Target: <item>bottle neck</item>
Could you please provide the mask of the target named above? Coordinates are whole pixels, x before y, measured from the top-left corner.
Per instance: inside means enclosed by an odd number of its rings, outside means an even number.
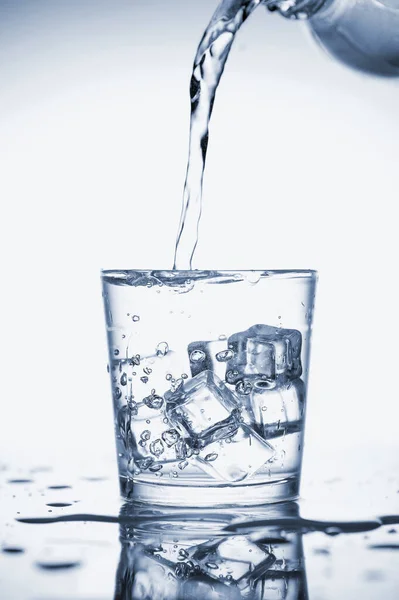
[[[284,17],[292,19],[307,19],[311,17],[323,6],[324,6],[330,2],[330,0],[266,0],[267,8],[271,11],[277,11]]]

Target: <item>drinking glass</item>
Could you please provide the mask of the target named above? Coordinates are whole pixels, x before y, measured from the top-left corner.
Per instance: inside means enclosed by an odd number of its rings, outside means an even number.
[[[114,406],[116,441],[121,492],[124,499],[160,505],[198,507],[248,506],[294,499],[298,496],[303,448],[311,334],[316,278],[315,271],[196,271],[106,270],[102,275],[109,354],[109,368]]]

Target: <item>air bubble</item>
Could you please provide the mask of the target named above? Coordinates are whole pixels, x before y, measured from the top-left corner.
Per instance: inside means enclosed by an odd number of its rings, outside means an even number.
[[[156,473],[163,469],[163,465],[159,464],[155,464],[151,466],[150,465],[149,470],[152,472]]]
[[[205,461],[209,462],[213,462],[214,461],[218,458],[218,454],[216,453],[210,453],[212,454],[208,454],[205,458]]]
[[[225,362],[233,358],[234,356],[234,352],[231,350],[225,350],[216,354],[216,359],[220,362]]]
[[[150,451],[153,455],[157,457],[157,458],[164,453],[164,447],[162,442],[161,439],[157,439],[151,443],[150,446]]]
[[[201,362],[205,360],[206,356],[204,352],[200,350],[194,350],[190,355],[190,361],[195,363],[197,362]]]
[[[237,393],[241,395],[248,395],[251,393],[252,389],[252,385],[251,383],[247,381],[242,380],[237,383],[235,388]]]
[[[151,394],[151,395],[143,399],[144,404],[148,407],[155,410],[158,410],[163,406],[164,400],[163,398],[159,396],[154,393]]]
[[[156,350],[157,357],[158,356],[165,356],[169,351],[169,347],[167,343],[165,342],[161,342],[157,345]]]

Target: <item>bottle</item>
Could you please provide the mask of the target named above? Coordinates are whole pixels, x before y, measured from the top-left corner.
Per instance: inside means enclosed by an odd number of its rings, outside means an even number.
[[[278,0],[273,3],[267,3],[269,10],[278,10],[283,16],[293,19],[308,19],[308,24],[314,37],[328,53],[345,64],[361,71],[381,76],[399,77],[399,0]]]

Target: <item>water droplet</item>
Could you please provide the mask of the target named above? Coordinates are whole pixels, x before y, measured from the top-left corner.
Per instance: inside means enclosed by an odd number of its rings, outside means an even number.
[[[123,373],[120,379],[120,383],[122,386],[126,386],[127,384],[127,374],[125,373]]]
[[[220,362],[225,362],[232,359],[234,356],[234,352],[231,350],[224,350],[216,354],[216,359]]]
[[[139,366],[141,358],[139,354],[137,354],[131,359],[132,365],[134,365]]]
[[[157,439],[151,443],[150,446],[150,452],[155,456],[158,458],[160,455],[164,453],[164,447],[162,442],[161,439]]]
[[[148,430],[144,430],[141,434],[140,439],[141,437],[141,440],[147,441],[149,440],[151,436],[151,432]]]
[[[195,363],[198,362],[202,362],[204,359],[205,361],[206,356],[204,352],[200,350],[194,350],[190,355],[190,361]]]
[[[150,424],[150,420],[148,418],[146,421],[147,424]]]
[[[206,565],[209,569],[214,570],[216,570],[220,567],[215,563],[210,562],[206,563]]]
[[[166,379],[166,380],[170,381],[172,378],[172,374],[168,373],[167,372]]]
[[[218,454],[216,453],[210,453],[212,454],[208,454],[205,458],[205,461],[209,462],[213,462],[214,461],[218,458]]]
[[[189,376],[185,373],[182,373],[181,376],[182,379],[187,379],[188,377]]]
[[[119,387],[116,387],[114,391],[114,395],[117,401],[118,400],[122,397],[122,392]]]
[[[185,549],[180,549],[179,554],[179,559],[184,559],[188,558],[189,554]]]
[[[142,376],[140,379],[142,382],[146,384],[148,382],[149,378],[146,376]]]
[[[143,371],[146,375],[150,375],[152,373],[152,369],[149,367],[145,367],[143,370]]]
[[[107,370],[108,374],[110,372],[110,368],[108,363],[107,365]]]
[[[221,334],[218,339],[221,341],[227,340],[227,336],[225,334]]]
[[[2,552],[6,553],[15,554],[19,554],[24,553],[25,550],[23,548],[14,546],[10,546],[8,548],[7,546],[2,548]]]
[[[183,461],[179,463],[178,462],[178,466],[180,470],[184,470],[188,465],[189,464],[187,460]]]
[[[168,424],[169,422],[167,418],[165,416],[163,419],[163,423]]]
[[[157,345],[156,350],[157,357],[158,356],[165,356],[169,351],[169,347],[167,343],[165,342],[161,342]]]
[[[39,562],[39,561],[35,563],[36,567],[46,570],[59,570],[75,568],[81,565],[81,561],[61,562]]]
[[[132,317],[132,321],[134,322],[138,322],[140,319],[141,318],[137,315],[133,315]]]
[[[261,410],[264,412],[267,411],[267,406],[263,406]]]
[[[117,349],[114,350],[114,355],[117,356],[119,355],[119,350]]]

